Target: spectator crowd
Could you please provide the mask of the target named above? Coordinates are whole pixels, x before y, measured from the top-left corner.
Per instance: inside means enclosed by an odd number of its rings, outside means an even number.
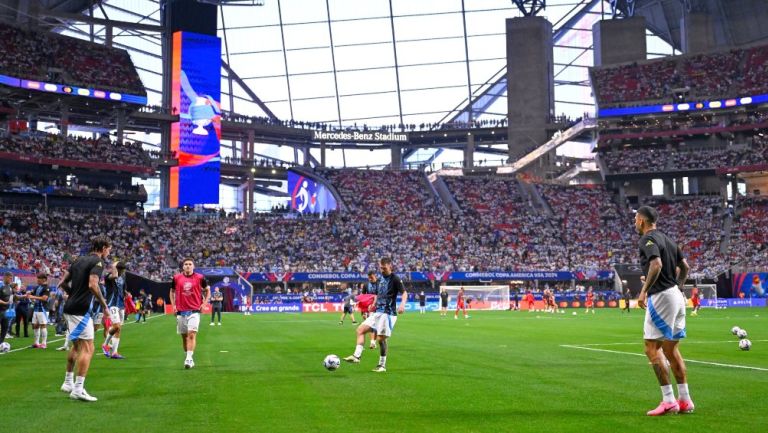
[[[9,24],[0,24],[0,45],[4,54],[0,57],[0,73],[22,79],[36,80],[60,84],[145,95],[146,91],[130,58],[126,51],[50,32],[39,32],[24,30]]]

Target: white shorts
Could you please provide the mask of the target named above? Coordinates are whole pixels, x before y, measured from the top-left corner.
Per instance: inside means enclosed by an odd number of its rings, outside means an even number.
[[[177,322],[177,334],[186,334],[190,332],[197,332],[199,327],[200,317],[199,313],[195,312],[188,315],[182,315],[180,314],[176,316]]]
[[[48,323],[48,313],[46,312],[34,312],[33,315],[32,320],[32,324],[35,325],[47,325]]]
[[[82,316],[63,314],[68,327],[69,337],[68,335],[69,340],[74,341],[79,339],[82,340],[94,340],[94,329],[92,324],[93,320],[89,314]]]
[[[121,324],[124,322],[124,318],[125,310],[118,307],[110,307],[110,319],[113,325],[114,324]]]
[[[397,320],[397,316],[388,314],[381,312],[374,312],[362,323],[365,325],[376,331],[377,335],[382,335],[388,337],[392,336],[392,331]]]
[[[644,339],[649,340],[678,340],[686,337],[686,323],[685,312],[686,302],[683,293],[675,286],[662,292],[648,296],[644,327]]]
[[[103,313],[98,313],[93,316],[93,325],[96,326],[101,326],[103,321]]]

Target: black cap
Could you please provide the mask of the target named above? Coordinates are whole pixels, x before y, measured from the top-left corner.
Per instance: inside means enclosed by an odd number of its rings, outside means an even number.
[[[647,206],[641,206],[636,212],[642,216],[646,218],[647,221],[651,224],[655,224],[658,220],[659,215],[657,211],[653,207]]]

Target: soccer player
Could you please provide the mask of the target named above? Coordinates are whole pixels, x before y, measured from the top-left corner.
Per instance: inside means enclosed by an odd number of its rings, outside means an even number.
[[[48,314],[47,302],[50,295],[50,289],[47,283],[47,275],[43,273],[37,274],[37,286],[26,296],[30,301],[34,301],[33,308],[33,314],[32,323],[35,340],[31,348],[36,348],[47,349],[47,336]]]
[[[692,295],[691,299],[693,307],[692,311],[691,316],[697,316],[700,308],[700,296],[699,289],[695,286],[692,290]]]
[[[219,289],[219,287],[215,287],[212,295],[211,302],[212,307],[211,314],[211,319],[210,326],[214,326],[214,318],[218,313],[218,326],[221,326],[221,314],[223,306],[223,293]]]
[[[343,312],[339,324],[342,325],[347,315],[351,317],[353,325],[357,323],[354,315],[355,295],[351,290],[342,300],[343,308]]]
[[[440,292],[441,312],[440,316],[446,316],[447,314],[448,300],[449,296],[447,292],[444,287],[442,287]]]
[[[10,329],[10,319],[6,316],[6,312],[12,307],[13,292],[10,285],[13,275],[11,272],[4,272],[3,281],[0,281],[0,344],[3,343]]]
[[[622,311],[623,313],[624,309],[627,313],[630,313],[630,305],[631,293],[628,287],[625,287],[624,290],[623,296],[625,304],[624,303],[624,308]]]
[[[69,296],[64,307],[64,313],[67,321],[69,333],[67,338],[72,342],[72,349],[68,352],[65,380],[61,387],[62,392],[68,392],[72,399],[90,402],[97,401],[97,398],[88,394],[84,387],[84,383],[94,350],[93,340],[94,336],[91,313],[93,305],[95,300],[103,309],[105,316],[109,319],[109,312],[104,298],[99,287],[99,283],[104,267],[104,261],[111,251],[111,241],[106,236],[97,236],[91,240],[90,253],[77,259],[71,266],[63,279],[62,284],[70,287]],[[78,368],[75,376],[75,367]]]
[[[204,276],[194,272],[194,262],[190,257],[183,261],[182,267],[183,272],[174,276],[169,298],[174,311],[177,317],[177,333],[181,335],[183,347],[186,355],[184,369],[190,369],[194,367],[193,355],[196,347],[196,336],[199,326],[201,309],[210,300],[210,291],[208,283]]]
[[[691,413],[695,409],[689,393],[685,363],[679,349],[679,340],[686,337],[685,324],[685,298],[680,288],[685,283],[690,268],[675,242],[656,228],[658,213],[653,207],[643,206],[638,209],[635,218],[635,228],[640,235],[639,248],[641,265],[646,278],[638,297],[638,305],[646,310],[644,328],[645,352],[652,365],[661,388],[663,400],[656,409],[646,412],[650,416],[657,416],[669,413]],[[669,375],[668,364],[678,384],[678,399],[675,398]]]
[[[594,294],[592,289],[590,287],[587,292],[586,297],[585,304],[586,310],[585,308],[585,313],[588,313],[591,307],[593,315],[595,313],[594,304]]]
[[[535,303],[535,299],[533,293],[529,290],[525,296],[528,307],[528,311],[530,312],[534,311]]]
[[[464,317],[466,319],[468,319],[468,316],[466,310],[464,295],[464,289],[465,288],[461,287],[457,295],[457,305],[454,317],[456,319],[458,319],[458,313],[460,309],[463,311]]]
[[[362,294],[357,296],[357,305],[363,320],[367,319],[371,313],[371,307],[375,305],[376,301],[376,296],[377,278],[375,273],[371,271],[368,274],[368,281],[362,289]],[[369,349],[376,349],[376,333],[374,329],[371,329],[370,334],[370,340]]]
[[[386,365],[388,349],[387,339],[392,336],[392,331],[396,323],[398,314],[403,314],[405,305],[407,301],[407,293],[400,278],[393,273],[392,259],[385,257],[380,260],[381,278],[377,283],[375,307],[371,305],[371,310],[375,310],[374,314],[368,317],[356,330],[357,337],[355,350],[353,354],[343,359],[351,363],[359,363],[364,349],[363,345],[366,333],[372,329],[376,330],[380,353],[379,362],[373,372],[386,372]],[[401,294],[401,304],[397,306],[397,294]]]
[[[127,268],[125,262],[115,262],[105,280],[105,285],[107,293],[106,297],[109,308],[112,326],[105,330],[107,334],[102,349],[105,356],[112,359],[125,359],[118,351],[121,335],[121,330],[125,315],[125,274]]]

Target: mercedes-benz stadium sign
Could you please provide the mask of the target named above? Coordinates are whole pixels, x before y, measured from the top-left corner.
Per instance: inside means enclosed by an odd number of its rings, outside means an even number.
[[[313,140],[330,141],[361,142],[375,143],[380,142],[408,142],[408,135],[404,133],[367,132],[351,131],[338,131],[334,132],[318,131],[314,131]]]

